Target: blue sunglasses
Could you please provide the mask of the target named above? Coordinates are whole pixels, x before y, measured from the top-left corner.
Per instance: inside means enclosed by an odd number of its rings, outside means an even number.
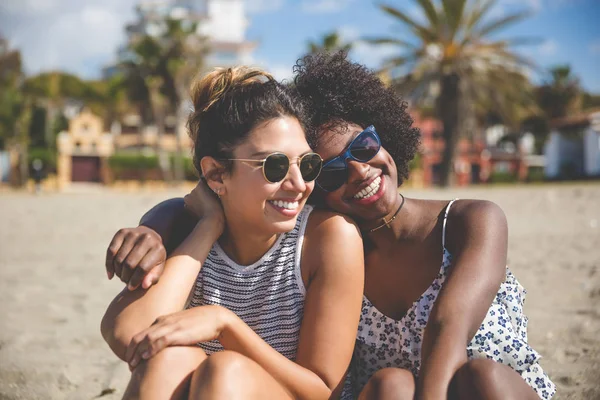
[[[316,184],[325,192],[332,192],[338,189],[347,181],[348,175],[348,169],[347,160],[349,159],[363,163],[370,161],[379,151],[381,147],[380,139],[375,130],[374,126],[369,126],[352,140],[344,152],[338,156],[324,163],[320,174],[316,180]]]

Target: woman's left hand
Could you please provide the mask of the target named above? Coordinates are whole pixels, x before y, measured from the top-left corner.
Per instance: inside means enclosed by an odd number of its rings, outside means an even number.
[[[195,307],[157,318],[153,325],[133,337],[127,349],[126,359],[131,368],[135,368],[142,359],[146,360],[152,357],[166,347],[173,346],[179,346],[194,345],[200,342],[205,342],[217,339],[227,325],[232,313],[224,307],[213,305]]]

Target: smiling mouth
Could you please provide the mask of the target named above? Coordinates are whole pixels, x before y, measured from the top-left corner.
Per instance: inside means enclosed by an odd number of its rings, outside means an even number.
[[[357,199],[357,200],[370,198],[371,197],[377,193],[380,188],[381,182],[381,175],[380,175],[371,182],[367,187],[363,189],[355,195],[354,194],[353,199]]]
[[[288,210],[297,210],[299,206],[299,202],[297,201],[288,202],[288,201],[275,200],[273,201],[269,201],[269,202],[277,207],[282,208]]]

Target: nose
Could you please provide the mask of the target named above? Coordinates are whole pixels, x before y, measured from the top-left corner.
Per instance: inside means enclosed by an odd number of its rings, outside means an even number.
[[[348,182],[361,182],[367,179],[370,169],[370,164],[348,159],[347,161],[348,169]]]
[[[297,162],[291,164],[287,175],[284,179],[282,183],[282,189],[290,191],[298,192],[300,193],[306,191],[307,185],[302,177],[299,166]]]

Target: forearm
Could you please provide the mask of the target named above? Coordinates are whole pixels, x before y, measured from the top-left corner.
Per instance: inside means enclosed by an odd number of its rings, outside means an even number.
[[[108,308],[102,322],[101,329],[103,336],[116,355],[123,359],[125,355],[125,351],[133,336],[149,326],[160,316],[172,313],[183,309],[195,282],[202,264],[220,233],[219,227],[222,222],[211,219],[202,219],[196,226],[192,232],[174,252],[172,256],[166,262],[164,272],[159,282],[146,291],[139,289],[135,291],[123,290],[113,301]]]
[[[317,374],[288,359],[270,346],[239,318],[232,313],[233,317],[229,318],[229,323],[218,339],[225,349],[235,351],[255,361],[280,383],[290,394],[295,399],[329,399],[332,391]]]
[[[193,229],[199,218],[193,215],[185,209],[183,198],[172,198],[156,205],[145,214],[141,219],[139,224],[147,227],[155,231],[162,239],[163,244],[169,254],[185,239]]]
[[[450,324],[441,324],[435,323],[427,326],[422,347],[422,363],[417,384],[417,399],[421,400],[430,399],[434,399],[438,400],[447,398],[449,386],[452,379],[457,370],[467,362],[466,346],[468,341],[466,330],[462,327]]]

